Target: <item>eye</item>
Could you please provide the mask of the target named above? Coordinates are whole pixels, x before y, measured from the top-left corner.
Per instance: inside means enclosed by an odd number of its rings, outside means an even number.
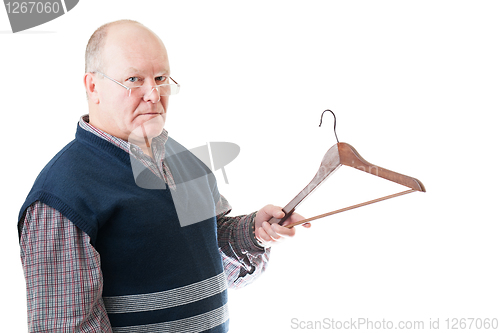
[[[156,82],[161,83],[159,84],[165,83],[168,79],[168,77],[166,76],[159,76],[155,78]]]
[[[137,83],[139,79],[136,77],[131,77],[126,80],[127,81],[133,83]]]

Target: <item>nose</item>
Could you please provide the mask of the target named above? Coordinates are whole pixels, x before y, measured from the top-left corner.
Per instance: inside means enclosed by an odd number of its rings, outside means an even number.
[[[143,100],[147,102],[150,101],[153,103],[157,103],[159,102],[161,97],[160,96],[159,88],[155,86],[150,88],[152,89],[148,91],[144,94]]]

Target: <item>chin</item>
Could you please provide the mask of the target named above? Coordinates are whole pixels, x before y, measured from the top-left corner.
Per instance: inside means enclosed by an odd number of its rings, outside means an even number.
[[[164,115],[144,115],[140,117],[140,122],[137,123],[135,128],[132,132],[130,138],[134,141],[132,137],[136,139],[139,138],[143,140],[145,136],[150,139],[156,137],[162,133],[165,123],[165,119]]]
[[[143,131],[147,134],[147,137],[152,138],[157,136],[160,135],[164,127],[165,123],[165,118],[161,115],[156,115],[158,116],[153,116],[149,119],[146,121],[142,123],[141,127],[144,127]]]

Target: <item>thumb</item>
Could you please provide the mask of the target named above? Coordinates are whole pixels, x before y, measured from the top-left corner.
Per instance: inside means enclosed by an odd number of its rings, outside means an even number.
[[[264,206],[262,209],[257,212],[256,218],[256,222],[262,223],[262,222],[270,220],[273,217],[280,219],[284,217],[285,213],[283,212],[281,207],[269,204],[269,205]]]

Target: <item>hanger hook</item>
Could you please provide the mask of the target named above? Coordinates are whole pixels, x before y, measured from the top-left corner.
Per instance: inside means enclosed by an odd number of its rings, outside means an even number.
[[[334,117],[334,133],[338,144],[339,142],[336,131],[336,118],[335,114],[330,110],[328,109],[324,111],[323,112],[321,116],[319,127],[321,127],[323,116],[324,113],[328,111],[328,112],[332,113],[332,114]]]

